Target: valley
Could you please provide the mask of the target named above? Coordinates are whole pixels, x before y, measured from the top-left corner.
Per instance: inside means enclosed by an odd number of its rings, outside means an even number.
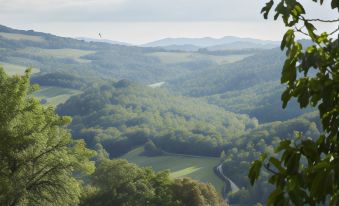
[[[272,189],[267,184],[268,171],[263,171],[263,178],[252,187],[248,180],[248,172],[251,162],[258,158],[263,152],[272,152],[280,139],[295,136],[295,131],[299,131],[311,138],[317,137],[322,130],[319,118],[312,108],[300,110],[297,102],[293,100],[287,110],[281,109],[280,93],[284,90],[279,81],[284,54],[269,42],[271,46],[250,48],[246,47],[236,39],[226,44],[233,44],[229,49],[219,49],[215,44],[211,50],[202,48],[192,51],[173,49],[173,41],[168,45],[133,46],[65,38],[39,32],[18,30],[0,26],[0,64],[9,76],[23,75],[26,68],[32,67],[31,84],[40,84],[40,90],[32,94],[42,103],[54,107],[58,115],[72,117],[72,121],[67,127],[76,141],[84,141],[88,147],[107,159],[125,159],[139,167],[150,167],[157,172],[169,170],[169,178],[173,181],[187,177],[206,183],[211,183],[230,205],[253,205],[264,200]],[[258,46],[260,40],[246,39]]]

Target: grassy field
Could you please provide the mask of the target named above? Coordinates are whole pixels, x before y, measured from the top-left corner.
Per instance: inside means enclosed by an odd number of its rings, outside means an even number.
[[[214,185],[220,193],[224,184],[221,179],[220,179],[214,174],[213,169],[215,166],[219,164],[219,158],[199,157],[178,156],[174,155],[168,155],[153,157],[139,156],[143,151],[143,147],[140,147],[132,151],[121,157],[122,159],[126,159],[131,162],[143,167],[152,167],[156,171],[170,170],[171,174],[171,178],[191,177],[191,178],[199,180],[203,182],[210,183]]]
[[[0,62],[0,66],[2,66],[5,71],[8,75],[20,75],[24,74],[24,73],[27,68],[28,67],[14,64],[12,64],[4,62]],[[32,73],[35,74],[33,73],[38,73],[39,71],[40,70],[36,68],[32,68]]]
[[[250,55],[246,54],[247,55],[237,55],[219,56],[209,55],[196,53],[184,52],[156,52],[149,55],[159,58],[162,62],[167,64],[176,63],[182,63],[194,61],[209,60],[217,63],[218,64],[232,63],[233,62],[239,61]]]
[[[66,58],[73,59],[78,62],[81,63],[88,63],[92,61],[90,60],[80,58],[83,57],[83,56],[95,53],[95,51],[84,50],[74,49],[45,49],[39,48],[27,47],[18,51],[20,51],[20,52],[37,55],[38,56],[49,56],[57,58]]]
[[[28,35],[20,34],[10,33],[0,32],[0,36],[7,39],[12,40],[20,41],[21,40],[31,41],[38,42],[43,42],[46,40],[39,36]]]
[[[76,95],[81,93],[81,91],[72,89],[57,87],[41,87],[40,90],[34,93],[34,96],[38,97],[40,99],[46,99],[48,104],[56,106],[57,105],[66,102],[71,96]]]

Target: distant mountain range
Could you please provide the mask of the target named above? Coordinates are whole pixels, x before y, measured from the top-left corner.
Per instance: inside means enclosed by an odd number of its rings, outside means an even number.
[[[168,51],[181,51],[192,52],[197,51],[202,48],[194,45],[187,44],[183,45],[171,45],[158,47],[164,49]]]
[[[278,46],[281,42],[277,41],[263,40],[251,38],[245,38],[230,36],[226,36],[221,38],[213,38],[209,37],[201,38],[167,38],[141,45],[141,46],[146,47],[160,47],[169,50],[192,51],[196,51],[200,49],[204,48],[211,51],[222,50],[227,50],[248,49],[255,48],[266,49],[270,49]]]
[[[222,38],[213,38],[209,37],[201,38],[166,38],[152,42],[140,45],[138,46],[145,47],[158,47],[164,49],[168,51],[187,51],[185,52],[197,51],[201,49],[206,49],[209,51],[239,50],[246,49],[271,49],[279,46],[280,42],[277,41],[263,40],[251,38],[244,38],[232,36],[226,36]],[[132,46],[132,44],[127,43],[123,42],[110,40],[106,39],[100,39],[84,37],[78,37],[77,40],[82,40],[88,42],[99,42],[112,44],[117,45]]]
[[[266,43],[268,44],[251,42],[242,41],[238,41],[236,42],[229,43],[227,44],[223,44],[209,47],[205,48],[210,51],[230,50],[247,49],[271,49],[276,47],[279,46],[279,43]]]
[[[91,38],[83,37],[79,37],[75,39],[82,40],[88,42],[96,42],[107,43],[115,45],[119,45],[130,46],[132,45],[124,42],[116,41],[114,41],[106,39],[101,39]]]

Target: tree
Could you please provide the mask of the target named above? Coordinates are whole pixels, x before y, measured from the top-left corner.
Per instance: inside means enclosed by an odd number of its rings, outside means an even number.
[[[86,149],[84,141],[80,140],[76,141],[72,140],[70,133],[65,127],[71,120],[69,117],[61,117],[57,115],[52,107],[44,107],[36,98],[32,97],[31,93],[36,87],[30,85],[29,79],[30,75],[30,70],[26,71],[25,75],[8,77],[2,68],[0,68],[0,174],[0,199],[1,205],[15,206],[18,205],[75,205],[79,202],[79,198],[81,191],[81,177],[94,171],[94,163],[89,160],[96,152]]]
[[[225,151],[223,149],[222,152],[220,154],[220,162],[223,163],[221,162],[225,161],[226,157]]]
[[[104,159],[99,162],[95,172],[90,179],[90,184],[86,186],[84,194],[80,205],[85,206],[109,206],[113,205],[118,206],[188,206],[228,206],[220,197],[213,186],[209,184],[205,184],[188,178],[182,179],[171,180],[169,176],[169,172],[165,171],[157,173],[148,168],[141,168],[134,164],[129,163],[125,160],[117,159],[114,160]]]
[[[152,205],[167,206],[178,205],[172,202],[172,193],[169,187],[171,183],[168,172],[154,173],[152,170],[138,167],[134,164],[129,163],[125,160],[115,160],[103,159],[98,165],[95,172],[91,177],[91,184],[92,188],[87,189],[91,191],[83,200],[81,205],[86,206],[109,206],[113,205],[120,206],[127,206],[131,205],[136,206]]]
[[[281,17],[286,27],[290,28],[285,34],[281,43],[281,49],[286,51],[287,57],[282,71],[281,82],[287,86],[282,95],[283,107],[285,108],[290,99],[294,97],[298,100],[300,107],[304,108],[310,105],[318,108],[324,133],[315,139],[308,138],[299,132],[296,139],[282,139],[275,149],[276,155],[270,156],[264,154],[260,159],[253,162],[249,174],[252,185],[258,179],[262,165],[272,174],[268,181],[276,187],[268,198],[268,205],[315,205],[321,203],[333,205],[339,205],[339,141],[338,137],[339,119],[339,51],[338,33],[339,27],[333,31],[320,33],[316,28],[314,22],[321,23],[334,23],[338,25],[339,19],[328,20],[320,19],[311,19],[307,17],[305,9],[298,0],[279,0],[277,4],[271,0],[261,10],[266,20],[270,12],[275,5],[275,20]],[[307,47],[295,39],[295,33],[305,35],[310,41]],[[339,11],[339,0],[331,0],[330,9]],[[319,3],[323,6],[324,0],[313,0],[314,3]]]
[[[148,141],[149,142],[145,143],[144,148],[144,153],[142,153],[146,156],[159,156],[163,154],[163,152],[156,146],[152,140],[148,140]]]
[[[209,184],[205,184],[189,178],[186,178],[182,179],[176,179],[173,184],[172,187],[175,199],[179,202],[180,202],[180,205],[189,206],[227,206],[227,205],[224,200],[220,198],[220,197],[213,186]]]

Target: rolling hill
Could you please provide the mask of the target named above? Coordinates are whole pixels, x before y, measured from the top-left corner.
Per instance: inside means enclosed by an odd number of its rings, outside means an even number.
[[[226,37],[218,38],[213,38],[209,37],[201,38],[167,38],[159,40],[142,45],[144,47],[161,47],[173,45],[193,45],[198,47],[203,48],[219,45],[228,44],[238,42],[246,42],[259,44],[263,45],[267,44],[278,45],[279,43],[280,42],[266,40],[262,40],[250,38],[243,38],[231,36],[224,36]]]
[[[262,123],[276,121],[282,121],[290,119],[311,111],[313,109],[300,110],[296,101],[291,101],[288,108],[283,111],[280,96],[284,88],[280,83],[280,76],[283,63],[284,55],[279,49],[272,49],[270,50],[264,50],[255,54],[242,59],[233,63],[223,64],[207,71],[199,71],[193,74],[187,75],[169,82],[166,85],[169,89],[177,93],[193,97],[197,97],[207,101],[208,103],[217,105],[224,108],[225,110],[237,113],[247,114],[258,119]]]
[[[20,65],[24,67],[32,66],[39,69],[42,75],[50,73],[62,72],[83,78],[91,81],[112,79],[116,80],[127,79],[137,81],[146,84],[151,84],[157,82],[168,81],[186,75],[190,74],[198,70],[207,70],[214,67],[219,64],[221,58],[227,59],[234,58],[228,54],[222,56],[218,55],[206,55],[182,52],[180,55],[178,52],[169,52],[160,48],[151,48],[121,45],[101,42],[59,37],[54,35],[40,32],[19,30],[14,29],[3,26],[0,26],[0,61],[6,64]],[[181,62],[170,58],[176,55],[185,56],[185,62]],[[158,54],[167,52],[166,55],[159,56]],[[199,56],[198,62],[196,56]],[[237,60],[243,59],[239,57]]]
[[[247,172],[252,161],[256,159],[264,152],[271,152],[280,139],[295,136],[295,131],[302,132],[308,139],[320,135],[321,129],[317,113],[309,113],[312,109],[300,110],[295,101],[290,102],[288,110],[281,110],[280,95],[284,88],[279,82],[284,55],[279,49],[253,49],[252,46],[270,45],[276,42],[262,42],[252,39],[241,39],[234,37],[227,37],[220,39],[205,38],[201,39],[167,39],[153,43],[154,46],[169,44],[168,49],[175,44],[178,49],[171,51],[161,48],[156,48],[116,45],[103,42],[90,42],[68,38],[64,38],[39,32],[16,30],[0,25],[0,62],[9,74],[21,74],[29,66],[33,67],[32,83],[40,84],[42,89],[34,94],[45,103],[56,106],[58,114],[72,116],[73,121],[69,128],[75,138],[83,138],[91,149],[104,148],[112,158],[122,157],[141,166],[149,166],[157,170],[171,169],[172,178],[188,176],[212,183],[220,190],[221,182],[210,169],[222,161],[221,170],[240,187],[240,192],[227,195],[233,202],[238,203],[240,199],[251,205],[263,201],[264,196],[269,193],[270,187],[266,185],[267,173],[263,172],[263,177],[253,188],[248,181]],[[162,155],[150,157],[139,155],[143,152],[140,146],[152,141],[156,151],[163,151]],[[213,49],[200,49],[196,52],[187,50],[193,49],[194,43],[200,44],[196,47],[216,47]],[[196,155],[201,157],[193,157],[188,155]]]

